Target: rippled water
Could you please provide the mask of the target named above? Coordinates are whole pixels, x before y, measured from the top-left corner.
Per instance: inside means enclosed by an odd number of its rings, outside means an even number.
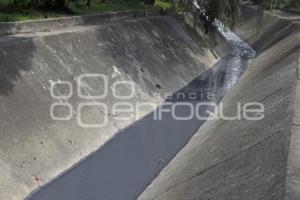
[[[78,165],[38,192],[29,199],[34,200],[134,200],[151,182],[166,165],[186,144],[204,122],[199,120],[195,117],[190,120],[184,121],[180,121],[173,119],[170,113],[164,113],[161,121],[154,120],[152,114],[139,121],[118,134],[113,140]],[[222,34],[225,36],[232,47],[232,51],[209,70],[194,80],[172,96],[175,97],[167,102],[189,102],[196,104],[202,101],[207,101],[207,93],[213,93],[216,98],[208,101],[215,101],[219,102],[226,93],[238,80],[247,67],[248,63],[255,55],[255,51],[231,32],[222,30]],[[188,94],[193,93],[201,94],[195,99],[181,98],[176,95],[180,93]],[[186,117],[187,112],[186,108],[178,107],[175,112]],[[207,108],[204,108],[198,112],[205,112]]]

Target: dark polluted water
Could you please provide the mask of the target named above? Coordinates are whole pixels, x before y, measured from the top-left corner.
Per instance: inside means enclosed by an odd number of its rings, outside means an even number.
[[[198,119],[195,114],[190,120],[177,120],[173,118],[170,112],[162,113],[162,120],[154,120],[153,114],[151,114],[122,131],[108,143],[103,147],[60,177],[37,192],[28,199],[35,200],[135,200],[177,153],[183,148],[204,122]],[[173,98],[169,99],[167,103],[187,102],[193,105],[208,101],[219,102],[226,93],[238,80],[247,67],[248,63],[255,55],[254,50],[231,32],[227,31],[223,31],[223,33],[232,47],[232,51],[230,52],[214,66],[209,70],[195,79],[190,83],[179,91],[173,94]],[[175,110],[176,116],[189,116],[188,110],[182,106],[176,106]],[[197,112],[204,115],[211,108],[202,106]],[[165,109],[170,109],[170,105],[166,104],[162,106]],[[212,99],[208,96],[215,96]],[[183,99],[181,94],[185,94]]]

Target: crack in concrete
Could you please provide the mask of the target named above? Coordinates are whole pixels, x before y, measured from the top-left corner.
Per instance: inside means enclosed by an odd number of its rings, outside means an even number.
[[[290,126],[293,126],[300,127],[300,124],[291,123],[293,124]]]
[[[266,96],[264,97],[260,100],[257,102],[262,102],[266,100],[267,99],[281,90],[286,86],[283,86],[279,88],[272,92]]]
[[[300,80],[300,52],[298,52],[298,57],[297,62],[298,60],[296,68],[297,76],[297,80]]]

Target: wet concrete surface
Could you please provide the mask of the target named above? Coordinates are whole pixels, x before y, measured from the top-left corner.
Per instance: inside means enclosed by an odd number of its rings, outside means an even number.
[[[164,112],[161,120],[154,120],[154,112],[122,131],[103,147],[70,170],[37,192],[28,199],[35,200],[135,200],[168,163],[186,144],[204,122],[203,120],[199,120],[194,114],[190,120],[177,120],[173,118],[171,112]],[[189,103],[195,107],[200,102],[219,102],[226,93],[238,80],[247,67],[250,60],[255,56],[255,52],[247,45],[230,32],[225,32],[227,39],[232,45],[232,51],[207,72],[201,75],[179,91],[173,94],[173,97],[166,101],[167,102],[158,109],[171,110],[172,103]],[[189,116],[191,111],[185,106],[177,106],[174,110],[177,116],[185,117]],[[201,116],[206,116],[208,111],[213,107],[203,106],[198,111]],[[192,97],[188,95],[193,93]]]

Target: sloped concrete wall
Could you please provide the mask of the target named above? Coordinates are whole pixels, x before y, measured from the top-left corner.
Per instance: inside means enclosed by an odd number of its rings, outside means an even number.
[[[162,95],[177,91],[214,64],[217,60],[201,37],[192,37],[188,34],[180,23],[169,17],[154,16],[144,18],[116,20],[94,26],[75,27],[47,32],[13,35],[0,38],[0,159],[0,199],[11,200],[18,200],[23,199],[34,190],[48,182],[103,145],[122,129],[133,123],[135,119],[124,121],[119,121],[114,117],[119,113],[113,113],[110,109],[114,103],[122,101],[112,98],[111,90],[112,84],[116,81],[129,81],[133,83],[136,91],[135,96],[128,101],[133,104],[141,101],[146,96],[155,106],[159,105],[163,98],[156,100],[151,93],[158,93]],[[97,107],[89,107],[84,113],[84,118],[90,122],[108,117],[108,124],[101,128],[83,128],[78,125],[76,117],[78,114],[77,109],[80,103],[98,101],[91,96],[98,92],[103,92],[104,86],[100,79],[82,86],[87,99],[80,98],[77,93],[77,80],[80,75],[92,73],[102,74],[108,76],[108,96],[99,101],[108,105],[109,110],[105,111]],[[68,100],[58,100],[50,96],[51,83],[64,83],[65,80],[71,83],[74,93]],[[52,104],[57,103],[70,103],[73,117],[66,121],[55,121],[50,116],[50,108]],[[64,85],[58,85],[55,90],[55,95],[69,95],[69,88]],[[152,107],[145,107],[139,111],[139,119],[155,109]],[[67,110],[63,107],[56,110],[56,115],[65,117]],[[120,93],[129,93],[130,88],[120,88]]]
[[[231,199],[254,200],[262,199],[266,200],[299,199],[299,124],[299,62],[300,26],[296,17],[279,12],[271,13],[267,12],[259,16],[256,9],[247,7],[243,11],[245,22],[235,30],[241,38],[247,41],[258,51],[258,55],[235,87],[223,99],[223,110],[226,116],[234,116],[237,112],[237,103],[258,102],[263,103],[265,107],[265,117],[260,121],[238,120],[229,121],[221,119],[208,121],[203,125],[186,146],[169,164],[152,183],[140,196],[140,200],[160,199],[167,200],[218,200]]]

